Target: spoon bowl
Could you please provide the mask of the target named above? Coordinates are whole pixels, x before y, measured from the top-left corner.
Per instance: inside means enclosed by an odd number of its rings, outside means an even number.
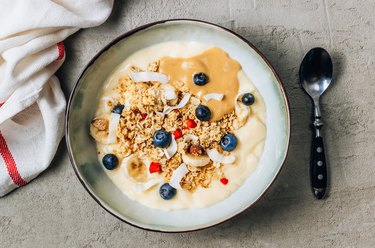
[[[318,47],[310,50],[305,56],[301,64],[299,74],[301,84],[304,89],[310,96],[313,100],[320,97],[328,87],[332,81],[333,67],[331,58],[328,52],[322,48]]]

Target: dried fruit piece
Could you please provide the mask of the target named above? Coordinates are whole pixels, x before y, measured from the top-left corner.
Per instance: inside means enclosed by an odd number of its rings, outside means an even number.
[[[194,155],[198,155],[198,156],[203,154],[203,147],[198,144],[192,144],[189,148],[189,153]]]
[[[177,139],[183,137],[182,131],[180,129],[176,129],[173,133],[175,139]]]
[[[220,181],[222,184],[227,185],[229,181],[227,178],[221,178]]]
[[[141,113],[141,118],[144,119],[148,116],[147,115],[146,113]]]
[[[195,128],[197,125],[195,121],[191,119],[187,119],[185,123],[185,127],[184,125],[183,129],[188,129]]]
[[[159,162],[151,162],[150,166],[149,167],[149,172],[151,173],[160,172],[161,170],[161,166]]]
[[[107,129],[108,125],[108,120],[104,119],[94,119],[91,123],[92,125],[100,131],[105,131]]]

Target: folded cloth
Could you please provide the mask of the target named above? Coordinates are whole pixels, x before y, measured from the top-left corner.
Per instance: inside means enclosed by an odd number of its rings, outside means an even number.
[[[63,40],[81,28],[93,27],[102,23],[109,17],[113,4],[113,0],[87,0],[83,1],[71,0],[35,0],[31,1],[19,0],[1,0],[0,7],[0,143],[0,197],[16,188],[25,185],[49,166],[63,135],[64,117],[66,102],[58,80],[54,74],[64,61],[65,55]]]

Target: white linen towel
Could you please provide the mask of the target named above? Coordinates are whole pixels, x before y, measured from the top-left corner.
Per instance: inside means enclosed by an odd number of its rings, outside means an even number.
[[[0,5],[0,141],[0,197],[16,188],[24,185],[37,176],[49,166],[63,135],[64,117],[66,102],[58,80],[54,74],[64,61],[65,55],[63,40],[81,28],[86,28],[96,26],[104,22],[108,17],[113,7],[113,0],[54,0],[1,0]]]

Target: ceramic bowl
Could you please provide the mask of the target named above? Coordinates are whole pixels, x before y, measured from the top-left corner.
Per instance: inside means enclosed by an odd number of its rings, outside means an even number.
[[[179,232],[196,230],[206,228],[220,223],[237,215],[257,202],[270,186],[277,176],[285,160],[289,144],[290,132],[290,119],[287,98],[280,79],[271,65],[259,51],[245,39],[229,30],[213,24],[194,20],[167,20],[150,24],[137,28],[122,35],[103,48],[86,66],[72,92],[69,100],[66,118],[66,139],[69,156],[75,172],[83,185],[93,198],[107,211],[122,220],[132,225],[148,230],[168,232]],[[223,49],[233,58],[240,62],[244,71],[255,85],[262,96],[266,106],[266,125],[267,129],[265,145],[257,168],[237,190],[226,199],[206,208],[171,211],[163,211],[149,208],[137,202],[131,200],[116,187],[109,178],[99,163],[96,152],[95,143],[89,136],[89,124],[93,117],[98,100],[98,94],[105,80],[113,70],[117,66],[131,54],[141,49],[158,43],[177,40],[194,41],[217,46]]]

